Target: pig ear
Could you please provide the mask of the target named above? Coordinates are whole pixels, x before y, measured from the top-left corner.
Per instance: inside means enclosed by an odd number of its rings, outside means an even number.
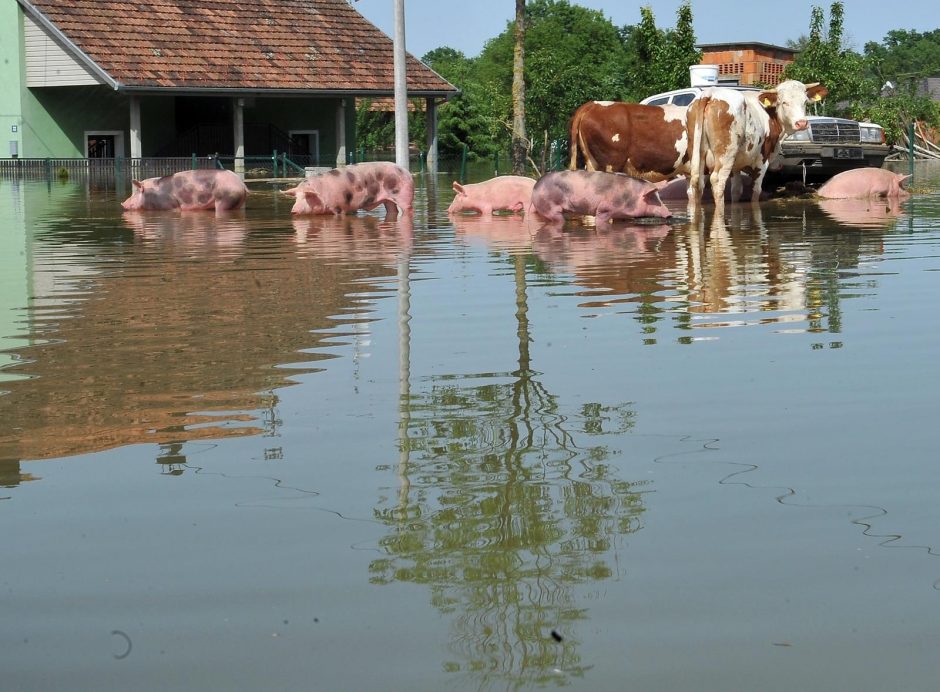
[[[294,196],[297,190],[297,186],[289,189],[284,190],[280,191],[285,195]]]
[[[132,184],[135,188],[140,189],[144,188],[143,187],[142,182],[138,180],[132,180]]]
[[[652,188],[642,195],[644,201],[650,204],[657,205],[662,205],[661,199],[659,196],[659,192],[658,188]]]
[[[304,191],[304,193],[307,199],[308,203],[315,204],[321,204],[321,199],[315,190],[308,189]]]
[[[454,181],[452,185],[453,190],[457,193],[460,194],[465,194],[464,187],[459,183],[455,181]]]

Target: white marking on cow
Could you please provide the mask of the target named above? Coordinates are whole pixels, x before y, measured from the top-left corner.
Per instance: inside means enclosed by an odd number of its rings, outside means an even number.
[[[620,135],[619,133],[615,133],[611,138],[612,142],[619,142],[620,140]]]
[[[613,101],[595,101],[594,103],[601,106],[608,107],[617,102]]]

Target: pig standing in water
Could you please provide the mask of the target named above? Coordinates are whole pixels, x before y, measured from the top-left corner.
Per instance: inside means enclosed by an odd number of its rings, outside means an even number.
[[[566,170],[548,173],[538,180],[533,189],[531,204],[535,211],[547,221],[555,225],[563,223],[565,213],[580,215],[595,215],[598,227],[611,220],[644,217],[668,218],[672,215],[659,198],[657,188],[651,183],[617,173],[579,170]]]
[[[369,211],[384,203],[387,217],[396,218],[399,207],[404,212],[413,212],[414,183],[410,172],[390,162],[369,162],[351,165],[306,179],[296,187],[283,192],[295,196],[295,203],[291,210],[293,214],[341,214],[354,212],[360,209]]]
[[[899,174],[881,168],[858,168],[844,171],[834,176],[821,186],[817,193],[819,197],[834,199],[854,199],[871,197],[906,198],[911,194],[901,186],[910,176]]]
[[[533,187],[536,181],[529,177],[508,175],[496,177],[480,183],[462,185],[457,182],[453,182],[453,190],[457,193],[448,209],[448,213],[456,213],[466,211],[475,211],[487,216],[500,209],[513,212],[523,211],[529,206]]]
[[[121,204],[125,210],[207,210],[226,211],[240,208],[244,205],[248,191],[242,179],[232,171],[224,170],[205,169],[178,172],[171,175],[146,179],[142,181],[133,180],[134,191],[130,197]]]

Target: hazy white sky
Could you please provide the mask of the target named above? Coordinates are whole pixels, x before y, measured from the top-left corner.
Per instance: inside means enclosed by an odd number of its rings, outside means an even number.
[[[404,0],[407,50],[419,58],[432,49],[445,46],[459,50],[469,57],[478,55],[487,40],[500,34],[514,15],[514,0]],[[699,43],[753,41],[781,45],[808,33],[812,6],[822,7],[827,25],[831,0],[791,0],[785,2],[718,0],[691,0],[695,33]],[[882,0],[844,0],[844,34],[854,48],[860,52],[867,41],[880,41],[890,29],[929,31],[940,28],[940,11],[936,0],[908,0],[895,4]],[[648,0],[644,2],[630,2],[623,0],[571,0],[574,4],[601,11],[617,26],[639,23],[641,6],[651,5],[659,28],[675,27],[677,9],[683,0]],[[353,7],[389,36],[393,34],[395,0],[352,0]]]

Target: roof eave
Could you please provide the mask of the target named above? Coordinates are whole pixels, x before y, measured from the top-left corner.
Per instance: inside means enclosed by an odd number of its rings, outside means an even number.
[[[246,87],[196,87],[137,85],[119,85],[114,88],[123,93],[146,95],[146,94],[178,94],[182,95],[203,94],[225,96],[246,96],[345,97],[351,96],[362,97],[385,97],[394,95],[394,89],[377,89],[373,90],[351,89],[250,88]],[[460,90],[423,89],[421,90],[409,90],[407,94],[408,98],[452,98],[458,94]]]
[[[72,56],[106,84],[117,91],[122,85],[102,68],[84,52],[80,49],[64,34],[39,10],[27,0],[17,0],[20,6],[45,30],[65,47]]]

